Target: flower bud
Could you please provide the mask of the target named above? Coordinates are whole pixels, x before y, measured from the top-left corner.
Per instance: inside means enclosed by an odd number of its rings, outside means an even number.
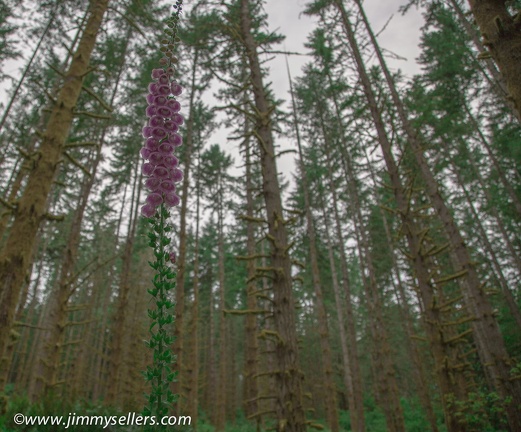
[[[162,68],[152,69],[152,77],[153,79],[157,79],[162,75],[163,75],[165,71]]]

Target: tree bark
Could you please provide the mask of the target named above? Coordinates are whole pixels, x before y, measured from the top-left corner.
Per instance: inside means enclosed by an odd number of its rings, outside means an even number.
[[[257,380],[259,356],[259,346],[257,338],[258,328],[256,314],[250,313],[245,316],[245,357],[244,376],[245,374],[244,393],[245,401],[244,405],[246,417],[254,416],[259,411],[259,406],[257,398],[259,394],[259,388]],[[255,217],[252,174],[251,146],[248,127],[248,121],[245,117],[245,134],[246,138],[244,143],[246,172],[245,178],[246,194],[246,215],[250,218]],[[256,295],[257,287],[255,276],[256,272],[254,259],[247,259],[247,309],[251,311],[258,309],[258,303]],[[246,248],[248,257],[253,257],[256,252],[255,225],[251,220],[247,222],[247,243]],[[257,415],[254,419],[259,427],[260,419]]]
[[[458,422],[456,406],[450,403],[455,396],[458,401],[461,391],[452,379],[453,369],[449,360],[452,356],[443,340],[443,327],[436,293],[438,289],[432,282],[430,269],[431,267],[429,254],[425,253],[422,245],[421,236],[422,232],[416,225],[410,212],[409,201],[396,164],[375,95],[360,52],[353,29],[341,0],[335,0],[335,4],[340,14],[356,66],[375,126],[396,201],[398,213],[402,221],[402,228],[406,237],[410,256],[418,283],[418,288],[424,307],[424,322],[428,337],[429,343],[435,362],[438,382],[442,396],[442,403],[448,432],[465,432],[465,426]]]
[[[375,37],[371,29],[360,0],[354,0],[358,5],[390,90],[391,96],[406,134],[408,143],[414,155],[418,168],[426,186],[426,191],[433,207],[443,225],[447,239],[451,243],[459,269],[467,274],[462,284],[464,302],[468,311],[474,319],[472,326],[480,358],[489,385],[505,400],[510,399],[506,411],[510,426],[514,429],[521,429],[521,379],[511,379],[512,362],[506,350],[498,324],[494,316],[491,304],[480,282],[477,271],[465,242],[455,221],[441,194],[438,184],[424,156],[420,139],[409,119]],[[521,107],[521,50],[517,48],[517,59],[510,43],[499,40],[491,45],[501,52],[499,65],[506,79],[509,90],[514,98],[518,113]],[[497,12],[491,24],[485,28],[484,34],[492,31],[492,27],[506,25],[507,17],[499,14],[503,8],[506,14],[506,7],[504,1],[491,1],[477,0],[473,2],[477,9],[478,13],[474,10],[475,15]],[[501,4],[502,8],[485,7],[486,4]],[[511,62],[502,56],[514,55]],[[517,42],[521,48],[521,31]],[[502,37],[506,37],[506,29]],[[493,39],[491,32],[488,37]],[[514,73],[513,78],[508,74]],[[517,66],[511,64],[516,62]]]
[[[177,357],[177,366],[179,373],[179,384],[174,383],[174,392],[179,392],[183,387],[183,382],[185,374],[183,372],[185,362],[183,358],[184,338],[182,331],[183,327],[185,307],[185,290],[187,246],[187,225],[188,195],[191,178],[190,173],[192,162],[192,156],[194,144],[194,119],[195,115],[194,104],[196,92],[196,76],[199,60],[199,48],[195,47],[191,75],[190,93],[188,111],[189,114],[184,142],[183,165],[183,177],[181,191],[180,228],[179,235],[179,249],[177,263],[176,288],[175,323],[174,334],[175,340],[173,349]],[[185,395],[180,395],[177,410],[177,415],[183,415],[183,404],[185,399]]]
[[[311,209],[311,203],[308,185],[307,173],[305,168],[297,116],[296,102],[294,97],[290,73],[288,64],[288,74],[292,104],[293,117],[299,157],[299,165],[303,191],[306,222],[306,229],[309,239],[309,256],[311,267],[312,282],[315,295],[315,302],[318,321],[318,331],[320,340],[322,355],[322,366],[324,377],[325,407],[327,423],[332,432],[339,432],[339,427],[338,412],[331,351],[329,330],[327,318],[327,314],[324,302],[323,293],[318,263],[316,244],[316,236]]]
[[[355,432],[365,432],[365,425],[362,388],[361,381],[361,374],[357,354],[356,330],[354,326],[353,318],[354,314],[350,296],[346,296],[346,304],[345,309],[347,318],[344,318],[344,309],[341,294],[340,286],[338,279],[332,240],[329,231],[330,224],[324,200],[321,197],[321,205],[328,251],[328,255],[332,278],[332,285],[335,299],[336,311],[338,321],[340,341],[342,356],[344,385],[346,390],[352,430]],[[344,330],[347,325],[348,331]]]
[[[269,234],[268,238],[271,244],[271,262],[270,275],[273,279],[273,307],[276,336],[276,354],[278,371],[274,371],[278,389],[276,408],[277,425],[276,430],[282,432],[304,432],[306,428],[306,421],[302,401],[301,374],[298,363],[298,352],[292,284],[291,263],[288,251],[290,247],[283,213],[280,188],[278,180],[272,132],[271,115],[272,109],[269,104],[263,82],[256,44],[251,32],[251,20],[248,0],[240,0],[240,27],[242,40],[249,62],[255,105],[259,114],[255,129],[258,136],[261,159],[261,168],[263,180],[263,191],[266,207]]]
[[[116,310],[112,326],[112,336],[110,354],[108,368],[108,377],[110,377],[111,383],[108,389],[106,400],[108,404],[117,404],[122,401],[121,397],[123,395],[119,387],[123,376],[122,371],[122,367],[124,348],[124,339],[125,335],[128,331],[127,324],[129,297],[131,286],[132,274],[131,276],[134,245],[139,215],[139,204],[142,185],[142,176],[138,171],[138,160],[134,161],[135,168],[134,173],[134,183],[131,201],[131,205],[129,227],[122,259],[122,264]]]
[[[511,16],[507,8],[507,3],[503,0],[468,0],[477,24],[479,26],[483,39],[483,45],[487,47],[490,54],[495,61],[505,81],[508,92],[507,98],[511,99],[518,114],[519,119],[521,115],[521,27],[520,10],[515,17]]]
[[[195,235],[193,273],[192,286],[194,298],[191,307],[190,339],[192,352],[190,364],[187,364],[187,371],[189,375],[185,381],[187,389],[187,408],[186,415],[190,415],[192,420],[192,425],[197,431],[198,416],[199,382],[199,231],[200,209],[200,173],[196,172],[196,209],[195,222],[196,224]]]
[[[225,252],[224,245],[224,238],[223,191],[222,176],[218,175],[217,209],[218,219],[217,223],[218,229],[218,274],[219,296],[219,362],[218,395],[216,403],[217,416],[215,426],[217,432],[223,431],[225,427],[226,421],[227,393],[227,362],[228,358],[227,353],[228,338],[225,314],[225,279],[224,256]]]
[[[46,204],[56,172],[61,160],[63,146],[67,138],[74,116],[74,109],[82,88],[83,78],[88,73],[89,63],[109,0],[90,0],[91,13],[77,50],[65,78],[64,83],[59,93],[40,146],[37,159],[29,176],[26,188],[18,203],[15,213],[15,218],[6,243],[0,254],[0,353],[3,353],[13,320],[20,292],[31,263],[34,244],[39,225],[46,215]]]

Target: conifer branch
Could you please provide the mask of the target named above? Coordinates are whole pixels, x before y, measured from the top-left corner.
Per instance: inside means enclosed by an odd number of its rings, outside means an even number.
[[[40,330],[50,330],[46,327],[43,327],[19,321],[14,321],[13,323],[13,327],[25,327]]]
[[[262,218],[257,218],[246,215],[239,215],[238,218],[244,220],[251,222],[258,223],[267,223],[269,222]]]
[[[65,215],[55,215],[48,213],[47,212],[44,216],[45,219],[51,221],[56,221],[60,222],[64,220],[65,219]]]
[[[261,254],[254,254],[256,255],[244,256],[238,256],[235,258],[239,261],[245,261],[254,260],[260,258],[269,258],[269,255]]]
[[[0,203],[12,211],[16,211],[16,204],[12,204],[5,200],[4,198],[0,197]]]
[[[146,37],[145,33],[141,30],[137,23],[133,20],[127,15],[122,13],[118,10],[116,8],[108,6],[110,7],[108,9],[113,11],[118,14],[134,29],[142,36],[146,38]]]
[[[278,153],[277,153],[275,157],[277,157],[277,158],[285,154],[290,153],[296,153],[298,152],[294,149],[286,149],[288,150],[284,150]]]
[[[222,311],[224,314],[237,315],[246,315],[250,314],[255,315],[269,314],[272,312],[268,310],[259,309],[253,310],[234,310],[226,309]]]
[[[74,114],[76,116],[80,116],[82,115],[96,119],[109,120],[113,119],[112,118],[112,116],[105,115],[101,114],[94,113],[86,111],[75,111]]]
[[[473,330],[471,329],[469,329],[457,335],[446,340],[444,340],[444,343],[449,344],[451,344],[469,335],[470,334],[472,334]]]
[[[456,273],[441,278],[434,281],[436,284],[445,283],[461,277],[467,274],[468,272],[467,268]]]
[[[65,72],[62,71],[57,68],[48,62],[46,62],[47,66],[59,75],[64,78],[65,78],[66,75]]]
[[[66,149],[69,148],[75,148],[84,147],[95,146],[99,146],[99,143],[94,141],[87,141],[83,142],[66,144],[62,147]]]
[[[65,151],[63,151],[63,153],[71,163],[81,169],[86,175],[90,177],[92,175],[91,174],[86,167],[79,162],[67,152]]]
[[[109,112],[113,112],[113,108],[107,103],[98,95],[92,90],[84,85],[83,84],[82,89],[99,102],[105,110]]]

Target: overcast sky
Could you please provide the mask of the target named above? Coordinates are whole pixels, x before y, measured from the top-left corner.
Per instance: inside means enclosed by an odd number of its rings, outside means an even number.
[[[405,16],[398,12],[399,7],[407,2],[404,0],[365,0],[364,5],[369,19],[374,31],[379,32],[388,20],[393,17],[386,29],[379,36],[379,41],[382,47],[395,53],[407,59],[407,61],[389,59],[390,66],[395,69],[399,68],[408,76],[418,73],[419,69],[415,61],[419,54],[419,30],[423,23],[423,19],[421,15],[415,8],[411,8]],[[304,45],[310,32],[315,26],[313,19],[302,14],[304,7],[308,0],[267,0],[265,8],[269,16],[270,29],[274,30],[286,36],[283,46],[289,51],[305,53]],[[283,56],[279,56],[270,66],[271,72],[271,78],[277,90],[286,89],[275,93],[280,95],[288,91],[287,74]],[[301,67],[310,59],[305,57],[291,56],[290,60],[291,72],[293,76],[299,75]]]
[[[379,41],[382,47],[395,53],[408,60],[387,60],[392,69],[401,69],[404,74],[410,77],[420,71],[415,61],[419,54],[419,29],[422,25],[423,19],[421,15],[414,7],[404,16],[397,11],[408,0],[365,0],[364,4],[368,17],[375,32],[379,32],[388,20],[393,17],[386,29],[379,36]],[[270,29],[287,36],[285,40],[277,49],[302,53],[306,53],[305,43],[309,34],[315,26],[314,19],[302,14],[304,7],[308,0],[266,0],[265,9],[268,14],[268,18]],[[272,83],[274,92],[278,98],[288,98],[289,87],[284,55],[277,55],[269,64],[270,74],[269,79]],[[291,73],[293,78],[301,74],[301,67],[311,59],[305,56],[289,56]],[[221,131],[209,138],[209,144],[217,142],[229,152],[237,154],[233,144],[226,141],[226,132]],[[278,168],[287,176],[293,169],[292,155],[279,158]],[[5,64],[4,72],[14,74],[20,66],[20,61]],[[0,88],[0,100],[5,103],[5,82]],[[278,141],[282,148],[294,147],[296,145],[288,141],[282,142]],[[240,160],[236,157],[235,164],[240,165]]]
[[[420,28],[423,24],[423,18],[417,8],[411,8],[404,17],[399,11],[399,7],[405,4],[408,0],[365,0],[364,5],[368,18],[375,33],[379,33],[388,20],[392,18],[385,30],[378,37],[381,46],[408,60],[400,60],[388,59],[389,66],[394,70],[401,69],[405,76],[410,77],[421,71],[415,60],[420,54],[418,45],[420,32]],[[280,49],[295,52],[306,53],[307,49],[304,46],[310,33],[315,26],[314,19],[302,14],[304,7],[308,0],[267,0],[265,9],[268,14],[268,18],[270,29],[287,36]],[[270,79],[273,84],[274,93],[280,98],[284,97],[288,98],[289,87],[284,55],[277,55],[269,65],[270,71]],[[301,69],[304,64],[310,61],[310,57],[302,56],[290,56],[289,61],[292,79],[301,74]],[[293,158],[290,154],[278,159],[278,169],[288,178],[294,167]],[[279,142],[284,149],[295,146],[294,142]]]

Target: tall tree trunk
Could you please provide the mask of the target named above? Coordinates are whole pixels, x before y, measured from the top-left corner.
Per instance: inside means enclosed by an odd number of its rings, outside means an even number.
[[[6,200],[9,203],[14,203],[24,180],[32,163],[30,159],[19,165],[19,169],[15,169],[6,189],[6,194],[9,190],[9,194]],[[72,42],[66,51],[65,57],[60,66],[59,70],[64,70],[67,66],[71,58],[73,52],[80,37],[83,26],[88,16],[88,12],[86,12]],[[8,223],[12,214],[10,211],[5,211],[0,218],[0,240],[2,239]],[[32,154],[39,139],[38,133],[34,133],[31,137],[30,142],[24,150],[27,154]],[[39,131],[43,129],[48,119],[46,118],[45,111],[43,111],[35,130]],[[56,94],[59,90],[59,83],[57,79],[49,94]],[[52,102],[49,102],[47,109],[52,112]],[[22,86],[23,76],[18,85]],[[6,115],[10,108],[6,107]],[[17,89],[12,97],[16,96]],[[50,23],[52,23],[53,19],[51,18]],[[29,69],[30,63],[27,67]],[[26,70],[24,74],[28,71]]]
[[[494,316],[491,304],[480,282],[477,271],[465,242],[455,221],[441,194],[438,184],[424,156],[420,140],[408,117],[384,58],[359,0],[355,0],[358,6],[388,84],[393,102],[397,110],[409,144],[426,187],[426,191],[433,207],[442,223],[447,237],[452,246],[459,269],[467,274],[461,286],[467,311],[473,316],[472,327],[480,358],[489,385],[505,400],[511,399],[506,408],[509,424],[514,429],[521,429],[521,379],[511,379],[512,362],[506,350],[498,324]],[[517,49],[518,54],[517,61],[513,61],[515,66],[511,65],[512,61],[503,58],[504,55],[513,55],[513,47],[508,44],[509,48],[501,47],[501,59],[505,64],[498,62],[506,79],[508,88],[514,98],[517,110],[521,112],[521,49]],[[474,4],[481,5],[488,3],[501,3],[510,20],[504,2],[477,0]],[[485,7],[477,7],[479,13],[491,13],[495,10]],[[506,16],[499,16],[493,20],[500,28]],[[521,45],[521,31],[517,42]],[[516,102],[516,91],[520,99]],[[511,83],[512,77],[517,84]],[[506,67],[508,73],[502,70]]]
[[[521,115],[521,21],[519,13],[515,16],[511,16],[507,8],[507,3],[503,0],[469,0],[470,6],[481,32],[484,41],[483,45],[487,47],[490,54],[495,61],[505,81],[508,92],[509,93],[507,97],[511,99],[518,114],[518,119]]]
[[[361,376],[358,358],[357,348],[356,333],[353,308],[350,296],[346,296],[346,301],[345,310],[346,318],[344,318],[344,307],[341,295],[340,285],[338,279],[332,240],[330,234],[329,229],[330,223],[327,209],[323,198],[321,198],[321,204],[330,266],[332,278],[332,284],[335,300],[336,312],[338,320],[339,332],[342,356],[344,384],[347,395],[351,425],[353,432],[365,432],[365,425]],[[345,327],[349,328],[346,333]]]
[[[428,384],[424,363],[420,355],[418,344],[413,341],[415,336],[414,325],[414,318],[405,292],[404,283],[401,275],[402,271],[399,266],[394,245],[394,242],[389,225],[386,218],[384,209],[380,206],[379,211],[382,219],[387,242],[389,246],[389,251],[391,255],[393,270],[396,280],[391,276],[393,287],[400,306],[400,315],[402,319],[402,323],[406,337],[406,347],[413,364],[415,368],[413,372],[416,377],[416,384],[422,405],[425,410],[432,432],[439,432],[436,417],[432,403],[432,396]],[[374,170],[369,158],[364,148],[367,163],[375,190],[378,184]],[[352,171],[349,165],[347,170]]]
[[[195,113],[194,104],[196,92],[196,76],[199,60],[199,48],[195,47],[192,67],[190,93],[188,111],[189,113],[184,144],[183,163],[184,173],[181,190],[180,228],[179,235],[179,250],[177,262],[176,289],[175,322],[174,334],[175,338],[174,347],[174,351],[177,358],[177,367],[179,371],[179,385],[174,384],[174,392],[179,392],[183,387],[184,375],[183,370],[185,362],[183,358],[183,343],[184,336],[182,331],[184,319],[185,301],[185,291],[187,244],[187,217],[189,185],[191,180],[190,173],[194,143],[194,121]],[[185,395],[181,395],[177,408],[177,415],[183,415],[183,403],[185,399]]]
[[[521,201],[511,183],[508,179],[505,171],[501,166],[498,159],[494,153],[479,124],[467,103],[464,103],[464,108],[472,123],[480,141],[485,148],[492,164],[494,167],[501,183],[504,187],[512,201],[514,209],[521,221]]]
[[[191,320],[189,333],[192,352],[190,364],[187,364],[188,379],[186,380],[187,396],[187,407],[186,414],[191,416],[193,429],[197,431],[198,416],[199,382],[199,233],[200,211],[200,173],[196,172],[196,207],[195,224],[196,224],[195,235],[193,273],[192,285],[193,293],[193,301],[191,307]]]
[[[318,325],[318,329],[322,354],[322,367],[325,381],[324,383],[326,420],[328,425],[332,432],[338,432],[339,428],[338,413],[336,395],[336,387],[334,381],[334,376],[328,324],[318,263],[316,244],[316,236],[311,209],[311,205],[306,168],[305,168],[299,130],[296,105],[293,91],[291,78],[288,65],[287,65],[292,105],[294,125],[297,142],[299,158],[299,165],[303,191],[306,222],[306,229],[309,239],[309,257],[311,264],[311,268],[312,282],[315,295],[315,303],[317,311]]]
[[[516,323],[519,332],[521,332],[521,313],[513,294],[505,277],[496,253],[488,237],[488,235],[481,221],[479,214],[475,207],[474,202],[457,168],[455,168],[458,182],[464,193],[469,208],[474,219],[473,221],[480,235],[480,238],[484,245],[484,247],[488,254],[501,288],[506,303],[512,317]]]
[[[119,387],[122,376],[122,367],[124,348],[124,338],[128,331],[127,324],[129,294],[131,287],[133,254],[139,215],[138,211],[142,185],[142,177],[137,168],[139,165],[137,159],[134,163],[135,168],[134,173],[134,183],[131,201],[131,217],[123,254],[119,288],[116,310],[112,326],[112,336],[110,356],[108,371],[108,376],[111,381],[108,389],[106,401],[111,404],[116,404],[120,402],[122,394]]]
[[[54,23],[56,12],[61,2],[62,1],[56,1],[54,6],[52,10],[47,24],[35,47],[31,56],[25,67],[23,72],[13,92],[7,105],[0,121],[0,133],[3,128],[8,117],[11,109],[15,101],[29,71],[35,58],[39,51],[40,47],[48,32],[50,30]]]
[[[275,151],[272,134],[271,114],[272,110],[269,104],[263,82],[256,43],[251,32],[251,20],[248,0],[240,0],[240,27],[242,40],[249,62],[255,105],[259,114],[255,129],[258,136],[261,159],[261,168],[263,180],[263,192],[266,208],[269,234],[267,236],[271,244],[271,266],[270,271],[273,278],[273,303],[274,321],[277,341],[275,346],[278,370],[275,375],[278,389],[276,408],[277,431],[302,432],[306,431],[306,421],[302,401],[302,378],[298,363],[298,352],[294,304],[292,289],[292,279],[288,237],[282,207],[280,187],[278,181]]]
[[[249,259],[246,261],[247,269],[247,310],[252,311],[258,309],[256,276],[255,261],[253,258],[256,253],[255,225],[252,220],[255,216],[255,212],[252,175],[251,144],[249,136],[248,121],[245,117],[245,140],[244,144],[246,172],[245,175],[246,199],[246,216],[251,219],[247,221],[247,243],[246,248]],[[244,377],[244,396],[245,400],[244,407],[246,417],[254,416],[259,410],[258,398],[259,394],[259,388],[257,379],[259,356],[259,346],[257,336],[258,331],[257,318],[255,314],[250,313],[245,316],[245,354]],[[255,419],[258,429],[260,421],[259,417],[255,415]]]
[[[516,110],[512,100],[508,96],[508,90],[505,82],[492,58],[485,58],[481,60],[485,63],[486,68],[490,74],[490,77],[483,68],[479,64],[478,66],[482,71],[485,77],[497,95],[504,99],[506,104],[516,118],[521,121],[520,113]],[[457,0],[449,0],[450,5],[455,12],[470,38],[471,38],[474,45],[480,53],[484,53],[486,49],[480,38],[479,32],[467,18],[463,10]]]
[[[443,336],[441,315],[436,294],[437,288],[433,283],[430,270],[433,266],[430,262],[433,251],[425,252],[421,240],[422,231],[417,227],[410,211],[409,201],[398,170],[377,101],[357,43],[353,29],[341,0],[335,0],[335,5],[339,11],[362,85],[376,129],[379,141],[397,204],[397,211],[402,221],[402,228],[406,237],[410,256],[418,283],[418,290],[424,306],[424,322],[428,337],[429,343],[435,362],[435,368],[442,397],[442,403],[448,432],[465,432],[465,426],[458,422],[457,407],[450,403],[453,398],[460,399],[461,391],[452,379],[454,370],[449,360],[452,356]]]
[[[227,329],[225,314],[225,279],[224,256],[225,252],[224,247],[224,239],[223,188],[221,176],[219,176],[219,189],[217,193],[217,200],[218,210],[217,208],[218,219],[217,223],[218,229],[218,275],[219,297],[219,366],[218,389],[218,395],[216,403],[217,416],[215,426],[217,432],[223,431],[225,426],[226,420],[227,394],[227,375],[228,369],[227,362],[228,358],[227,351],[228,340]]]
[[[65,78],[63,86],[59,93],[40,146],[37,159],[29,176],[26,188],[16,207],[15,218],[6,243],[0,254],[0,353],[3,354],[21,289],[31,264],[34,244],[39,225],[46,216],[46,204],[56,172],[60,163],[63,147],[68,135],[74,116],[74,109],[82,88],[83,78],[88,73],[89,63],[109,0],[90,0],[91,13],[77,50]]]

